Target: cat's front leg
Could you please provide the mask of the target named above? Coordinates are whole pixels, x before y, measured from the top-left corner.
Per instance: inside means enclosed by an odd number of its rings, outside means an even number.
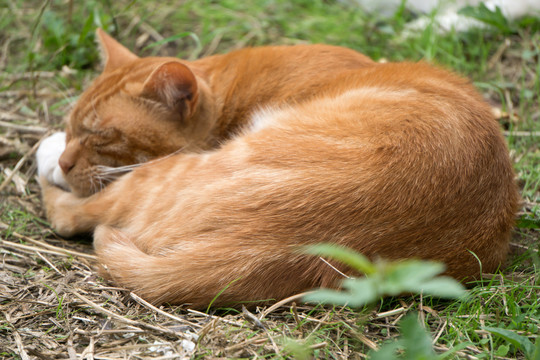
[[[58,234],[65,236],[71,236],[76,234],[93,230],[93,226],[88,220],[88,216],[85,216],[84,209],[85,199],[79,198],[69,191],[69,186],[64,178],[63,173],[59,165],[59,159],[65,148],[65,133],[61,132],[54,134],[43,140],[36,154],[38,169],[39,182],[42,189],[43,201],[49,221]]]
[[[93,230],[94,224],[84,213],[84,205],[86,201],[84,198],[79,198],[72,193],[64,190],[55,185],[51,184],[45,176],[38,179],[42,189],[43,202],[46,210],[47,216],[53,228],[61,236],[69,237],[79,233],[89,232]]]

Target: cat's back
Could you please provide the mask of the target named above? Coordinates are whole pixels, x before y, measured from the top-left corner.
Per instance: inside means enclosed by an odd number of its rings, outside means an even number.
[[[265,107],[304,102],[321,93],[322,88],[342,72],[371,66],[375,63],[368,57],[351,49],[335,46],[318,44],[314,45],[276,46],[245,48],[227,54],[208,57],[194,62],[192,66],[207,75],[217,104],[227,104],[227,107],[223,107],[213,137],[223,139],[236,132],[255,111]]]
[[[291,45],[251,47],[244,48],[224,54],[206,57],[193,62],[196,67],[202,66],[209,72],[217,74],[226,74],[232,70],[235,75],[240,75],[244,73],[248,75],[260,75],[261,71],[277,71],[274,76],[281,74],[288,75],[295,73],[310,73],[317,69],[324,72],[329,71],[337,72],[347,69],[352,69],[371,65],[375,62],[367,56],[352,49],[337,46],[322,44],[306,44],[304,45]],[[250,71],[259,71],[254,73]]]
[[[261,117],[255,117],[254,132],[245,136],[253,151],[252,162],[269,167],[292,168],[302,173],[297,188],[304,180],[309,186],[309,191],[335,189],[336,208],[356,209],[339,218],[340,224],[354,228],[355,224],[363,223],[361,238],[372,238],[375,244],[379,237],[372,235],[380,232],[390,246],[377,254],[392,257],[396,249],[429,237],[437,246],[424,252],[433,254],[428,257],[438,258],[448,251],[470,251],[484,256],[486,268],[493,268],[504,255],[506,248],[501,245],[492,255],[483,255],[493,244],[504,244],[508,238],[518,201],[512,166],[504,139],[489,107],[468,80],[443,69],[422,63],[389,63],[343,72],[324,88],[321,95],[306,103],[265,112]],[[324,199],[320,205],[323,209],[332,200]],[[415,256],[415,247],[411,246],[409,256]],[[456,276],[460,271],[457,266],[451,273]],[[473,266],[474,256],[466,259]]]
[[[309,115],[307,108],[317,106],[319,111],[328,111],[327,121],[336,122],[335,128],[347,131],[357,127],[371,136],[378,132],[378,141],[384,142],[386,133],[391,137],[409,135],[403,131],[403,127],[410,127],[417,135],[424,131],[431,134],[430,140],[462,141],[488,139],[496,142],[505,148],[504,141],[501,135],[499,126],[492,114],[491,108],[474,87],[469,80],[445,69],[421,62],[375,64],[362,68],[343,71],[319,88],[320,95],[306,105],[305,112]],[[466,147],[456,146],[458,150],[466,151]],[[411,134],[410,142],[418,140]],[[349,121],[351,116],[359,121]],[[339,120],[343,118],[349,119],[343,123]],[[323,121],[322,126],[326,128],[328,124]]]
[[[219,55],[199,60],[192,65],[196,68],[202,67],[211,78],[210,82],[215,93],[224,97],[227,104],[234,103],[239,107],[250,108],[257,108],[266,105],[270,100],[272,104],[296,102],[305,100],[319,93],[321,88],[341,73],[345,71],[368,67],[377,64],[368,57],[351,49],[330,45],[316,44],[314,45],[279,46],[254,47],[241,49],[224,55]]]

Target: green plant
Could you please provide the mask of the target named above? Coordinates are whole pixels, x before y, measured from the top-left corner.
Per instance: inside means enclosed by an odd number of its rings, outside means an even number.
[[[531,342],[528,337],[520,335],[510,330],[502,328],[494,327],[484,327],[483,329],[488,331],[493,334],[502,338],[512,345],[516,348],[522,351],[525,355],[526,359],[531,360],[540,360],[540,341],[537,337],[536,341],[536,345]],[[502,352],[496,355],[502,356],[506,356],[509,349],[508,345],[507,347],[499,347],[499,349],[502,349]]]
[[[347,278],[342,283],[343,291],[324,289],[317,290],[305,296],[305,301],[315,301],[329,304],[346,305],[354,307],[359,307],[373,303],[385,296],[392,296],[408,293],[423,294],[449,298],[464,298],[466,293],[462,285],[452,278],[437,276],[445,270],[442,264],[428,261],[410,260],[391,262],[383,261],[371,262],[364,256],[352,250],[328,244],[320,244],[307,247],[307,252],[311,254],[328,257],[339,261],[365,275],[359,278]],[[371,359],[380,360],[404,359],[411,360],[428,360],[437,358],[441,359],[445,358],[467,345],[463,344],[437,356],[434,351],[431,338],[412,313],[399,322],[401,336],[398,340],[387,343],[378,351],[371,353]],[[300,344],[295,344],[294,350],[299,354],[305,354],[305,348],[302,352]]]
[[[332,258],[339,261],[364,274],[364,277],[345,279],[342,284],[344,291],[340,291],[325,289],[318,290],[306,296],[305,300],[358,307],[374,302],[385,296],[393,296],[408,293],[431,295],[446,298],[456,298],[464,296],[466,292],[461,284],[449,277],[437,276],[444,271],[444,266],[439,263],[416,260],[407,260],[396,262],[380,261],[373,263],[362,255],[351,250],[327,244],[319,244],[308,248],[306,252],[316,255],[320,255]]]
[[[450,350],[438,355],[434,352],[431,338],[426,332],[418,320],[416,314],[412,313],[403,318],[399,323],[401,337],[398,340],[386,343],[377,351],[370,352],[370,360],[395,360],[399,359],[414,360],[424,360],[443,359],[447,358],[468,345],[470,343],[462,343]]]
[[[510,255],[511,266],[477,284],[468,291],[467,300],[442,300],[432,297],[405,296],[378,301],[362,308],[299,305],[288,312],[276,311],[262,319],[269,333],[247,326],[239,327],[223,321],[201,323],[207,333],[192,358],[270,358],[310,356],[314,358],[337,359],[379,355],[374,351],[367,353],[367,345],[354,334],[361,333],[383,351],[389,346],[396,350],[389,352],[388,359],[413,354],[410,345],[425,344],[424,355],[433,356],[428,343],[412,335],[410,325],[429,339],[423,327],[432,331],[435,353],[460,350],[449,358],[458,359],[469,357],[481,359],[505,358],[526,359],[525,347],[486,330],[491,327],[510,331],[539,347],[540,281],[538,250],[540,207],[540,123],[539,119],[540,69],[540,18],[533,14],[516,21],[506,21],[494,14],[481,15],[500,24],[463,32],[437,33],[435,26],[429,26],[405,40],[403,33],[415,15],[403,7],[390,19],[365,14],[355,0],[257,0],[248,2],[201,0],[157,3],[149,0],[65,0],[13,0],[0,2],[0,86],[2,121],[58,129],[64,128],[62,120],[82,90],[99,71],[100,67],[93,38],[95,26],[102,27],[138,55],[176,56],[188,59],[230,51],[238,47],[271,44],[325,43],[353,48],[377,60],[400,61],[431,61],[471,78],[483,96],[507,115],[499,119],[511,151],[523,198],[520,220],[512,241],[519,255]],[[93,336],[95,353],[103,355],[118,338],[118,333],[103,331],[104,317],[81,306],[77,299],[66,293],[42,303],[43,296],[53,295],[44,283],[55,289],[72,288],[95,297],[95,301],[120,315],[148,321],[155,316],[160,325],[168,326],[170,320],[124,301],[120,294],[117,299],[127,304],[126,308],[108,300],[116,291],[95,284],[88,272],[88,264],[78,257],[68,258],[70,266],[62,265],[66,258],[48,255],[61,273],[45,271],[46,263],[24,251],[8,247],[0,240],[3,254],[2,287],[23,289],[15,299],[2,290],[0,301],[7,314],[33,314],[8,325],[0,314],[0,359],[19,359],[12,326],[20,331],[24,347],[46,355],[51,350],[46,344],[56,344],[58,352],[67,353],[66,329],[82,329]],[[92,251],[84,239],[59,240],[46,230],[51,226],[40,220],[39,191],[30,177],[26,193],[18,195],[11,183],[0,196],[0,238],[19,243],[13,232],[69,249]],[[15,131],[0,125],[0,159],[2,168],[12,168],[41,135]],[[152,331],[126,338],[126,356],[152,357],[145,346],[160,334]],[[89,335],[73,332],[73,348],[80,355],[89,344]],[[242,323],[242,313],[232,309],[217,309],[214,314],[237,323]],[[184,307],[164,306],[163,310],[196,322],[199,315],[187,314]],[[418,322],[412,314],[410,323],[396,322],[404,311],[419,311]],[[53,326],[49,319],[57,313],[64,327]],[[296,345],[280,340],[284,336],[300,345],[301,356],[295,352]],[[22,169],[24,175],[32,176],[30,160]],[[109,318],[106,325],[121,329],[121,324]],[[18,115],[16,120],[5,120],[4,115]],[[0,182],[4,181],[6,174],[0,168]],[[271,346],[270,336],[276,341],[277,348]],[[9,273],[17,265],[21,271]],[[71,71],[61,71],[65,64]],[[393,313],[383,318],[380,313]]]

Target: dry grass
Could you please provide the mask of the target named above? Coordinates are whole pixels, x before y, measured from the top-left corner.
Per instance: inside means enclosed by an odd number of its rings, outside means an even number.
[[[4,173],[0,186],[2,219],[11,219],[10,223],[0,223],[0,252],[2,259],[0,267],[0,358],[7,359],[17,356],[23,359],[81,359],[156,358],[163,359],[221,357],[226,358],[287,356],[286,339],[296,339],[325,358],[329,353],[336,358],[365,358],[368,351],[380,347],[381,341],[397,336],[396,322],[411,308],[419,310],[423,317],[428,317],[437,351],[448,350],[448,344],[438,342],[440,335],[452,328],[452,323],[433,308],[419,304],[417,299],[407,299],[385,307],[390,311],[353,312],[348,309],[328,309],[287,303],[269,312],[261,309],[253,315],[262,322],[253,321],[253,316],[222,309],[216,316],[192,311],[184,307],[153,307],[128,291],[113,287],[99,279],[93,269],[94,259],[89,239],[66,240],[57,237],[45,222],[37,185],[34,180],[35,166],[32,155],[41,139],[48,134],[52,124],[59,124],[62,120],[47,109],[47,104],[55,101],[46,89],[46,78],[38,81],[41,89],[33,101],[44,105],[36,107],[30,103],[24,91],[1,94],[6,101],[1,104],[2,126],[0,160]],[[516,250],[537,240],[537,234],[516,236]],[[458,353],[462,356],[480,354],[483,350],[472,345]]]
[[[64,359],[172,358],[182,358],[191,356],[196,347],[200,356],[245,357],[283,354],[283,336],[308,340],[322,326],[335,327],[334,334],[328,334],[328,340],[308,342],[311,349],[320,349],[331,346],[329,342],[334,336],[338,341],[344,330],[354,339],[345,341],[362,342],[370,348],[377,348],[378,335],[365,336],[355,323],[357,315],[349,310],[321,311],[313,307],[285,304],[254,314],[245,311],[238,314],[215,316],[181,307],[154,307],[127,290],[112,287],[97,278],[92,268],[94,261],[89,244],[71,242],[55,238],[48,230],[45,235],[46,243],[11,231],[8,236],[26,243],[1,240],[2,263],[0,273],[0,311],[3,315],[0,321],[0,340],[1,358],[10,358],[16,354],[22,359]],[[389,317],[405,313],[405,306],[389,314],[377,314],[386,327],[395,328],[395,322],[388,322]],[[361,352],[353,353],[355,347],[339,349],[341,357],[362,358]]]
[[[523,353],[500,351],[502,343],[478,327],[491,323],[510,324],[516,319],[533,327],[524,329],[515,326],[516,332],[536,338],[534,325],[540,326],[538,315],[540,292],[532,260],[523,254],[535,253],[540,234],[538,230],[521,229],[515,232],[513,249],[504,278],[497,275],[495,283],[486,282],[474,289],[473,305],[435,301],[418,297],[386,300],[377,307],[363,310],[302,305],[296,300],[257,310],[252,313],[223,309],[208,314],[194,311],[182,306],[153,307],[129,291],[113,287],[96,276],[90,238],[63,239],[56,236],[47,223],[41,206],[39,189],[34,178],[36,168],[33,156],[37,143],[50,132],[62,128],[62,116],[69,111],[70,99],[81,91],[75,85],[89,82],[86,73],[64,68],[56,71],[4,72],[0,74],[0,359],[79,359],[278,358],[301,354],[295,350],[294,341],[304,345],[310,355],[318,358],[355,359],[367,358],[368,351],[379,348],[382,342],[397,337],[397,322],[413,308],[432,334],[435,349],[440,352],[466,341],[472,341],[455,355],[460,359],[488,356],[495,358],[523,358]],[[495,106],[501,107],[500,120],[510,141],[524,195],[522,214],[536,214],[540,207],[538,163],[538,123],[540,116],[537,93],[525,102],[523,95],[526,90],[538,91],[538,54],[527,58],[523,56],[524,51],[539,47],[539,35],[526,33],[508,38],[510,43],[503,42],[490,56],[482,90]],[[140,48],[166,36],[144,22],[137,29]],[[0,71],[7,67],[11,42],[16,43],[18,37],[0,36],[4,43],[0,48]],[[219,34],[198,52],[213,52],[222,40]],[[28,8],[17,15],[15,23],[24,21],[23,12],[37,12]],[[24,41],[30,41],[30,33],[23,33]],[[282,44],[291,40],[284,37]]]

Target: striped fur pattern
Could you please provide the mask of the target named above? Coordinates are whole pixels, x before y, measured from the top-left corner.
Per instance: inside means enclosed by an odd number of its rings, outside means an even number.
[[[60,161],[72,190],[80,196],[87,196],[100,190],[116,176],[101,171],[101,166],[114,167],[137,164],[178,151],[199,152],[217,148],[248,125],[251,115],[261,108],[301,102],[317,95],[320,88],[339,71],[362,68],[374,64],[369,58],[352,50],[326,45],[250,48],[223,55],[217,55],[190,62],[172,58],[157,57],[140,59],[99,29],[98,34],[107,60],[104,71],[82,95],[69,116],[66,128],[67,136],[67,147]]]
[[[105,71],[82,96],[69,121],[67,147],[59,162],[70,160],[62,165],[73,192],[67,192],[42,180],[44,200],[50,220],[59,233],[67,236],[93,230],[95,249],[104,275],[155,303],[189,303],[196,307],[205,306],[226,286],[214,305],[234,304],[279,299],[310,288],[338,285],[341,275],[319,259],[297,251],[302,245],[325,242],[351,247],[372,258],[398,259],[417,258],[443,261],[447,266],[447,274],[459,279],[471,279],[496,269],[505,257],[518,199],[513,170],[503,138],[488,106],[466,79],[424,63],[376,63],[350,50],[328,46],[274,47],[242,50],[189,63],[174,59],[138,58],[101,33],[109,58]],[[83,161],[88,169],[124,166],[175,153],[135,167],[97,193],[72,173]],[[180,68],[161,68],[170,61],[180,64]],[[94,170],[80,170],[82,179]],[[185,70],[190,70],[195,81],[193,85]]]

